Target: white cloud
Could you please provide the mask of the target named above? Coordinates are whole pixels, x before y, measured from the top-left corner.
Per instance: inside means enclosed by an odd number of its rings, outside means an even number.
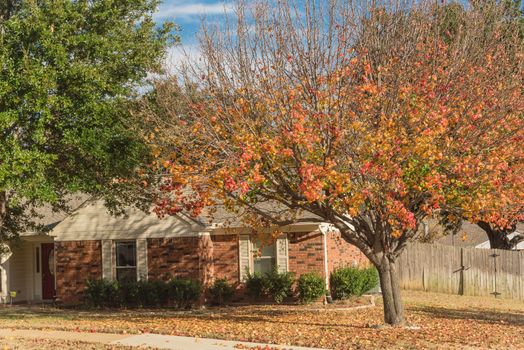
[[[165,62],[164,66],[168,75],[177,74],[178,70],[182,68],[186,64],[189,62],[193,65],[198,65],[200,60],[202,59],[201,53],[198,44],[193,44],[189,45],[182,45],[171,48],[167,53]]]
[[[232,3],[225,3],[221,2],[211,3],[204,3],[182,4],[175,2],[175,3],[163,6],[153,16],[155,20],[169,19],[174,18],[188,18],[201,15],[218,15],[227,13],[232,11],[234,7]]]

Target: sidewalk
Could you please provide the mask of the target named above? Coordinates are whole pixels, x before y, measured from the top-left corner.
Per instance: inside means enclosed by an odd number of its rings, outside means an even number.
[[[159,349],[182,350],[194,349],[203,350],[224,350],[253,349],[290,350],[323,350],[321,349],[293,346],[233,341],[188,337],[151,334],[132,335],[101,333],[91,333],[60,331],[22,330],[0,329],[0,337],[30,338],[35,339],[50,339],[79,341],[93,343],[121,345],[137,347],[146,347]]]

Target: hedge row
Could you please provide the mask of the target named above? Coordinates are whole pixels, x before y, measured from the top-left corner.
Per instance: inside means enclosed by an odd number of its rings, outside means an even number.
[[[330,291],[333,299],[344,299],[354,296],[360,296],[376,287],[378,283],[378,273],[374,267],[364,268],[348,267],[337,269],[331,274],[330,281]],[[255,300],[262,298],[270,298],[277,303],[281,303],[285,298],[292,295],[292,287],[295,281],[293,273],[280,273],[276,270],[265,274],[248,274],[246,282],[246,289],[248,294]],[[326,294],[326,287],[325,280],[316,273],[312,273],[301,274],[297,281],[297,293],[299,300],[303,303],[309,303],[317,300]]]
[[[120,283],[116,281],[98,280],[88,281],[85,293],[86,299],[91,306],[98,307],[158,307],[170,305],[179,308],[189,308],[201,297],[202,289],[198,282],[188,279],[174,278],[167,282],[156,280]],[[281,303],[288,297],[293,296],[293,286],[296,281],[296,289],[299,300],[303,303],[308,303],[316,301],[326,293],[326,285],[324,279],[316,273],[310,273],[302,274],[299,279],[295,281],[293,272],[282,273],[275,270],[264,274],[256,273],[252,274],[248,273],[245,285],[247,294],[255,300],[270,299],[277,303]],[[376,287],[378,283],[378,274],[375,268],[339,268],[331,274],[330,281],[332,299],[345,299],[352,296],[360,296],[364,293]],[[234,294],[234,288],[224,279],[217,279],[213,285],[208,289],[211,303],[219,305],[227,303]]]
[[[199,283],[193,280],[187,279],[175,278],[167,282],[156,280],[129,282],[108,281],[104,279],[87,281],[85,293],[86,300],[91,306],[98,307],[157,307],[171,305],[178,308],[190,308],[199,298],[201,294],[201,287]]]

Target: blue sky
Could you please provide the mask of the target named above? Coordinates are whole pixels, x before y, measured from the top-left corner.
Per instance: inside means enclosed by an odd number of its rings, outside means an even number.
[[[225,14],[233,10],[233,0],[192,0],[164,0],[158,10],[154,15],[154,19],[160,24],[166,21],[172,21],[180,27],[181,46],[172,48],[168,54],[166,62],[166,67],[169,71],[176,67],[178,63],[188,56],[193,59],[198,59],[199,56],[198,43],[196,35],[200,28],[202,18],[205,17],[206,21],[212,21],[219,22],[224,19]]]
[[[184,45],[194,45],[196,42],[195,34],[198,32],[202,17],[204,16],[208,19],[220,21],[226,11],[230,12],[233,8],[232,2],[213,0],[198,0],[194,1],[184,0],[164,0],[154,17],[157,22],[161,23],[167,20],[174,22],[181,27],[181,40]]]

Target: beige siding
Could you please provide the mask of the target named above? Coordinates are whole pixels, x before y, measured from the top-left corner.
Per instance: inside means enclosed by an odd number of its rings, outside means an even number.
[[[15,301],[32,300],[34,292],[33,285],[33,266],[34,258],[32,252],[32,248],[33,244],[22,242],[19,246],[12,249],[12,254],[9,259],[9,291],[16,291],[18,295]]]
[[[114,239],[112,240],[126,239],[176,237],[198,236],[198,232],[202,231],[203,227],[197,224],[193,220],[180,217],[170,216],[160,219],[154,213],[148,214],[136,209],[130,208],[125,216],[114,216],[109,213],[101,201],[94,201],[85,204],[55,227],[51,234],[56,237],[56,241],[95,240]]]

